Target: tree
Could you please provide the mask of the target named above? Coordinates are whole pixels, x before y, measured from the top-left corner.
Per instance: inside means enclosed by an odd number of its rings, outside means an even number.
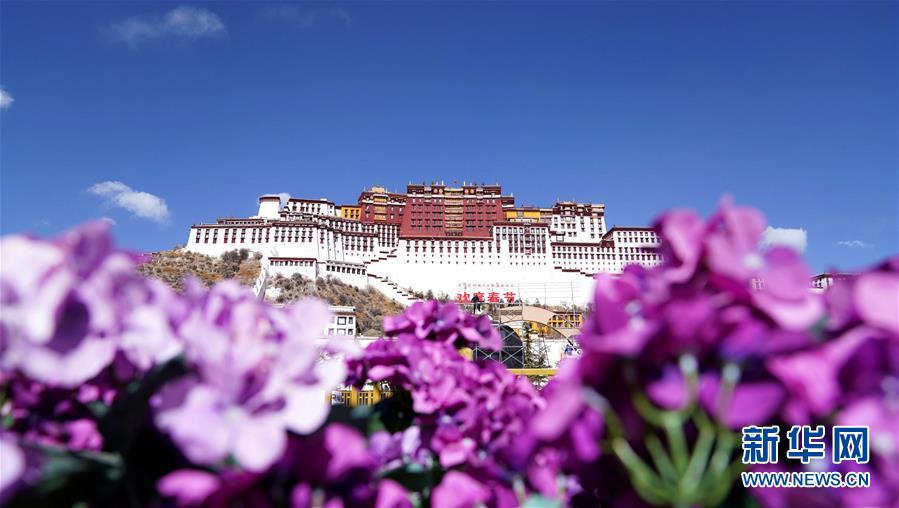
[[[549,368],[548,353],[547,349],[542,340],[535,340],[532,336],[533,324],[528,321],[524,321],[521,328],[521,333],[524,344],[524,368],[534,369],[541,368]],[[542,387],[548,380],[547,376],[529,376],[529,380],[537,387]]]
[[[221,262],[219,266],[219,272],[223,279],[234,278],[240,270],[240,265],[249,259],[249,251],[246,249],[241,249],[224,252],[221,256]]]

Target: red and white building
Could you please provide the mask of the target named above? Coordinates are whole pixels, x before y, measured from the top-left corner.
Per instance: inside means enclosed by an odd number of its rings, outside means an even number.
[[[242,247],[264,254],[271,273],[289,276],[297,272],[309,278],[331,276],[360,287],[372,286],[403,302],[411,299],[409,291],[443,293],[464,300],[477,294],[482,300],[518,300],[548,304],[584,304],[592,295],[593,275],[600,272],[620,273],[627,264],[654,266],[662,261],[656,250],[658,240],[651,228],[615,226],[607,230],[604,205],[557,201],[551,208],[517,207],[513,196],[502,194],[501,186],[465,184],[457,187],[436,184],[410,184],[403,194],[376,187],[361,192],[357,204],[339,206],[330,201],[290,198],[283,202],[277,194],[260,196],[257,216],[242,218],[222,218],[213,223],[192,225],[185,249],[214,256]]]

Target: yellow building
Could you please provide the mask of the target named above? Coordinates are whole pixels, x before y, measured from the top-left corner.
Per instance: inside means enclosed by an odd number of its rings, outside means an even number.
[[[354,220],[361,220],[361,207],[358,205],[341,205],[339,208],[339,214],[341,218],[349,219]]]
[[[516,222],[546,222],[546,215],[545,211],[552,211],[534,207],[517,207],[515,208],[508,208],[504,210],[505,218],[507,221]]]
[[[583,314],[579,312],[561,312],[555,314],[548,320],[547,324],[557,329],[565,329],[580,328],[583,323]]]

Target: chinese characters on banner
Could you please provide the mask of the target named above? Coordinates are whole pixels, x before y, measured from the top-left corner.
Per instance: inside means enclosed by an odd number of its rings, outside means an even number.
[[[492,303],[514,303],[518,298],[516,292],[508,288],[503,288],[501,284],[477,283],[464,283],[460,285],[460,290],[456,295],[456,303],[469,303],[476,298],[481,302]]]

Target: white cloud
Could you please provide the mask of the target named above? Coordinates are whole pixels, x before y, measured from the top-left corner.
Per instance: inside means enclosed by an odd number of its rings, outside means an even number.
[[[789,247],[800,253],[804,253],[807,246],[807,230],[800,228],[777,228],[768,226],[763,233],[762,244],[764,247],[777,246],[784,246]]]
[[[314,9],[302,8],[300,6],[289,4],[284,4],[280,5],[270,5],[262,9],[261,14],[264,19],[282,22],[293,27],[303,29],[309,28],[320,22],[324,22],[330,20],[336,20],[347,28],[352,27],[352,18],[347,10],[337,7],[324,9],[318,8]]]
[[[280,206],[283,208],[287,203],[291,196],[290,194],[285,192],[280,193],[273,194],[276,195],[280,198]]]
[[[113,226],[117,225],[117,223],[114,219],[105,216],[100,218],[100,221],[106,222],[109,226]]]
[[[162,198],[146,192],[135,190],[120,181],[105,181],[93,185],[86,191],[90,193],[104,198],[107,204],[124,209],[139,217],[159,223],[166,222],[170,214],[166,203]]]
[[[837,245],[853,249],[865,249],[873,247],[873,245],[868,243],[861,240],[852,240],[836,241]]]
[[[179,6],[161,16],[138,16],[125,19],[108,27],[108,33],[115,40],[134,45],[144,42],[167,38],[185,40],[191,40],[223,37],[227,35],[227,29],[221,18],[213,12],[207,9],[184,6]]]
[[[0,109],[5,109],[9,108],[14,100],[12,96],[4,89],[0,87]]]

